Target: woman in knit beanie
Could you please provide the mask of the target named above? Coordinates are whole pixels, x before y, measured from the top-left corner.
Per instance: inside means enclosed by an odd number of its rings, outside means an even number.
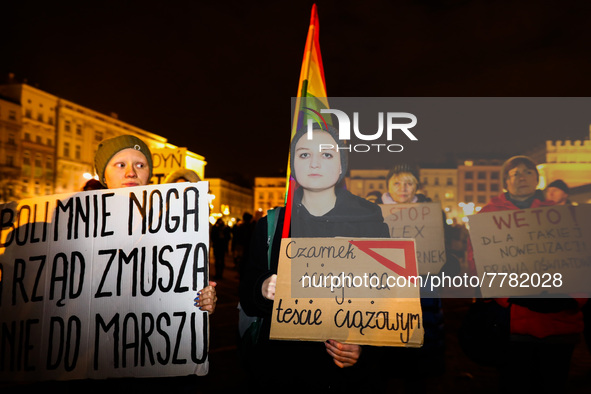
[[[153,165],[151,153],[148,147],[142,140],[135,136],[131,135],[121,135],[101,142],[95,155],[95,168],[101,183],[109,189],[136,186],[141,186],[149,184],[152,174]]]
[[[131,135],[122,135],[101,142],[95,155],[95,168],[101,183],[109,189],[118,188],[149,185],[152,174],[153,166],[151,153],[148,147],[142,140],[135,136]],[[217,300],[215,288],[216,283],[209,281],[210,285],[198,292],[195,302],[195,306],[199,307],[202,311],[214,312]]]

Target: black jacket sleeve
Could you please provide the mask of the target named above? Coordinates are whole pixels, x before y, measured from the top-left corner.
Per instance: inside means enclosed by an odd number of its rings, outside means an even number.
[[[249,254],[247,258],[241,266],[240,277],[239,292],[240,304],[245,313],[250,316],[259,316],[264,317],[270,315],[273,307],[273,301],[264,298],[262,294],[262,286],[264,281],[272,275],[277,273],[278,259],[281,240],[281,230],[283,226],[284,210],[281,210],[275,234],[272,238],[272,245],[268,245],[267,222],[267,216],[260,219],[257,223],[250,243]],[[272,253],[270,267],[269,267],[267,251],[268,247],[272,247]]]

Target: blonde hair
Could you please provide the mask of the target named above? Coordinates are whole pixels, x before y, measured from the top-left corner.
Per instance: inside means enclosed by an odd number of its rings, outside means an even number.
[[[418,179],[411,173],[409,172],[402,172],[395,174],[388,179],[389,184],[392,179],[396,179],[401,181],[406,182],[412,183],[418,187],[419,183]]]

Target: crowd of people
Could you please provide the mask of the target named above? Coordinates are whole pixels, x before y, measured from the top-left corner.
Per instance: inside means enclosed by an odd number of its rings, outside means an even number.
[[[250,315],[261,317],[265,323],[258,348],[252,359],[256,367],[248,370],[252,392],[272,391],[276,384],[304,377],[317,392],[357,392],[369,389],[383,389],[387,379],[397,372],[402,375],[405,392],[427,392],[427,380],[445,371],[443,309],[439,294],[421,289],[422,320],[425,333],[423,346],[419,349],[405,348],[385,349],[351,345],[328,339],[324,344],[312,343],[269,340],[269,325],[277,281],[278,237],[268,234],[265,219],[255,230],[250,258],[241,271],[240,301],[245,312]],[[419,167],[408,163],[394,165],[387,177],[388,191],[381,195],[369,194],[366,200],[370,205],[351,195],[339,185],[347,164],[347,149],[334,149],[342,144],[331,127],[316,125],[312,140],[301,138],[301,131],[295,135],[291,145],[292,173],[299,187],[294,195],[290,237],[388,237],[381,231],[383,219],[374,204],[423,203],[431,200],[417,191],[420,187]],[[496,303],[509,318],[503,347],[507,352],[497,366],[501,392],[562,392],[565,387],[574,347],[585,329],[583,311],[588,299],[564,293],[560,298],[537,298],[517,297],[490,299],[483,301]],[[501,173],[505,192],[491,200],[480,212],[524,209],[568,203],[568,187],[561,179],[551,183],[544,192],[536,189],[540,178],[535,164],[529,157],[517,156],[505,161]],[[466,260],[470,274],[476,275],[474,256],[466,227],[445,225],[446,263],[442,271],[449,275],[459,275],[462,262]],[[271,267],[266,264],[267,248],[272,250]]]
[[[242,308],[247,315],[261,317],[263,322],[258,341],[249,363],[244,365],[248,373],[248,388],[253,392],[274,392],[279,385],[305,377],[313,392],[358,392],[370,388],[383,390],[389,369],[401,370],[406,392],[425,392],[427,378],[443,373],[445,369],[443,311],[440,294],[421,290],[421,306],[425,335],[423,347],[417,349],[362,346],[328,339],[325,343],[269,340],[271,314],[277,283],[277,271],[280,240],[278,233],[268,234],[267,217],[255,221],[248,212],[231,229],[220,217],[210,230],[215,268],[215,280],[222,280],[227,252],[240,270],[239,294]],[[406,163],[394,165],[386,178],[388,191],[380,195],[370,195],[365,199],[353,195],[343,187],[348,161],[347,153],[332,127],[315,125],[312,138],[302,138],[306,133],[300,129],[291,141],[292,174],[298,186],[293,197],[290,237],[390,237],[378,204],[430,203],[429,198],[420,193],[420,170],[417,165]],[[588,299],[566,295],[558,299],[535,299],[516,297],[485,300],[497,303],[508,312],[510,318],[506,357],[499,367],[499,386],[503,392],[560,392],[565,386],[574,347],[584,330],[583,311]],[[555,180],[549,184],[544,192],[537,189],[539,175],[535,163],[527,156],[515,156],[506,161],[501,170],[504,193],[492,199],[480,213],[569,204],[569,188],[563,180]],[[147,185],[153,168],[148,147],[134,136],[121,136],[102,142],[96,154],[95,163],[100,184],[93,187],[114,188]],[[473,250],[466,228],[461,225],[447,225],[444,219],[446,254],[446,263],[442,271],[452,275],[458,275],[465,260],[471,274],[476,274]],[[213,313],[216,304],[215,281],[198,293],[194,303],[199,308]],[[165,178],[168,183],[201,180],[193,171],[182,169]],[[277,228],[283,228],[285,210],[280,210]]]
[[[273,302],[276,294],[279,253],[285,210],[280,208],[276,233],[269,233],[266,216],[256,220],[247,212],[231,229],[220,217],[210,229],[216,280],[223,280],[227,253],[239,270],[239,296],[242,310],[249,316],[262,318],[262,324],[256,345],[245,367],[248,391],[257,393],[274,392],[278,387],[305,378],[309,392],[363,392],[383,389],[393,369],[402,374],[405,392],[426,392],[428,378],[445,372],[445,342],[441,294],[421,289],[422,322],[425,332],[423,347],[417,349],[362,346],[328,338],[323,342],[279,341],[269,339]],[[365,198],[353,195],[342,186],[348,164],[347,152],[335,129],[326,125],[315,125],[311,138],[301,138],[307,133],[299,129],[291,143],[291,173],[297,184],[293,198],[289,236],[293,238],[336,237],[357,237],[388,238],[390,234],[378,204],[419,204],[432,201],[420,192],[420,167],[411,163],[395,164],[386,178],[388,191],[382,194],[372,193]],[[561,298],[550,299],[515,297],[487,299],[503,308],[509,317],[505,357],[498,367],[500,391],[505,392],[562,392],[566,383],[574,347],[584,334],[590,344],[589,301],[579,296],[563,294]],[[89,181],[83,190],[110,189],[148,185],[153,167],[149,146],[135,136],[124,135],[103,141],[99,146],[94,161],[98,179]],[[539,174],[535,163],[527,156],[515,156],[504,162],[501,173],[504,192],[483,207],[480,213],[570,204],[568,184],[561,180],[552,181],[544,191],[537,189]],[[449,225],[443,220],[447,261],[442,271],[450,275],[459,275],[465,266],[471,275],[477,275],[473,250],[468,231],[464,225]],[[217,302],[216,282],[212,281],[195,295],[195,307],[214,314]],[[180,169],[166,177],[166,183],[201,181],[194,171]]]

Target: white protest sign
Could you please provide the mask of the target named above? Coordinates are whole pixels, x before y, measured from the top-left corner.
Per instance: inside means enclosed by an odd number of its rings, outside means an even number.
[[[591,288],[591,205],[579,206],[553,206],[549,207],[481,213],[469,217],[471,243],[474,250],[474,259],[483,297],[497,297],[537,295],[543,292],[551,294],[570,294],[580,292],[588,292]]]
[[[153,180],[155,184],[162,184],[168,174],[180,168],[184,168],[185,166],[186,148],[177,148],[175,149],[161,148],[159,149],[151,149],[153,165]]]
[[[413,238],[416,242],[416,249],[419,274],[424,275],[429,274],[434,275],[438,274],[445,263],[446,259],[443,220],[443,216],[440,203],[414,203],[410,204],[390,204],[380,205],[385,223],[389,226],[390,236],[393,238]]]
[[[282,239],[271,325],[270,339],[318,341],[332,339],[352,344],[386,346],[417,347],[422,346],[424,334],[420,302],[420,278],[417,274],[414,240],[329,238],[287,238]]]
[[[208,250],[209,244],[207,182],[158,185],[38,197],[0,206],[1,237],[0,244],[0,381],[62,380],[92,378],[172,376],[194,374],[202,375],[208,372],[208,315],[194,306],[196,292],[208,285]]]

